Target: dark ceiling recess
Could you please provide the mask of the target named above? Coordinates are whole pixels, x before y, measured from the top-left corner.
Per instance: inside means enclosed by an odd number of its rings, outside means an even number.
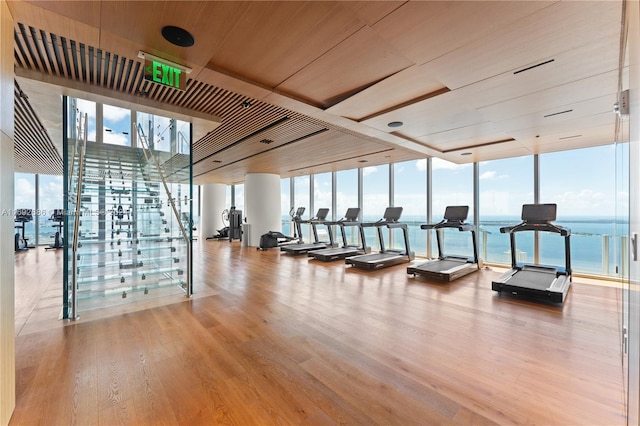
[[[551,60],[544,61],[540,63],[521,69],[514,72],[513,75],[517,74],[545,65],[554,62],[554,59],[549,59]]]
[[[193,46],[195,41],[193,37],[189,32],[182,28],[174,26],[166,26],[162,28],[162,34],[165,39],[171,43],[178,46],[183,47],[188,47]]]

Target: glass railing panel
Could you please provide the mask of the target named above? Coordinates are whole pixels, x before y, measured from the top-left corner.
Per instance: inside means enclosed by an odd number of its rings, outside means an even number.
[[[183,228],[190,225],[191,218],[191,165],[189,154],[161,153],[159,169],[142,148],[126,147],[88,142],[82,170],[84,178],[79,186],[78,154],[68,150],[68,170],[74,172],[69,177],[67,207],[71,212],[76,210],[76,200],[80,199],[77,240],[78,246],[76,254],[69,253],[70,259],[75,259],[75,265],[66,275],[77,278],[77,307],[78,311],[121,304],[130,301],[170,295],[183,295],[189,289],[191,234],[185,239]],[[68,224],[73,223],[73,216],[68,218]],[[66,234],[70,242],[73,234]]]

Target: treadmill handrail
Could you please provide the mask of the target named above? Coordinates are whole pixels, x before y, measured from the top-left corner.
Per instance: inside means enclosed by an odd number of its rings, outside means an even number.
[[[526,220],[514,226],[501,227],[499,232],[509,234],[510,241],[511,261],[512,269],[516,269],[519,263],[517,262],[516,255],[516,240],[515,236],[517,232],[528,231],[536,231],[557,233],[564,238],[565,258],[565,265],[564,269],[569,277],[572,275],[571,261],[570,238],[571,233],[570,229],[549,222],[541,223],[530,223]],[[534,266],[537,264],[528,264]]]
[[[533,231],[552,232],[560,234],[562,236],[568,236],[571,234],[571,230],[569,228],[565,228],[561,226],[550,223],[532,223],[523,222],[513,226],[501,227],[500,230],[501,233],[512,233],[526,231]]]
[[[443,260],[448,256],[444,253],[440,230],[447,228],[457,229],[460,231],[467,231],[471,233],[473,250],[473,256],[472,260],[476,264],[478,269],[480,269],[480,261],[479,259],[475,225],[467,223],[460,219],[453,220],[449,219],[444,219],[436,224],[424,224],[419,227],[424,230],[436,230],[436,238],[438,253],[438,259]]]
[[[438,229],[447,228],[453,228],[457,229],[461,231],[475,231],[476,229],[475,225],[466,223],[462,221],[446,221],[444,220],[440,222],[435,224],[423,224],[419,227],[424,230]]]

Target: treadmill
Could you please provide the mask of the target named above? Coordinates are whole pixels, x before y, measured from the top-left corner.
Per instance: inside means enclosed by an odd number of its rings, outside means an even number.
[[[425,224],[421,225],[421,229],[428,230],[435,230],[438,250],[438,258],[430,260],[419,265],[411,266],[407,268],[407,273],[414,276],[419,275],[438,281],[449,282],[476,271],[480,269],[480,263],[478,257],[476,238],[476,229],[474,225],[464,223],[468,215],[469,206],[447,206],[445,210],[444,219],[440,222],[436,224]],[[471,233],[473,248],[473,257],[457,255],[446,255],[444,254],[441,234],[445,228],[453,228],[461,231],[468,231]]]
[[[412,261],[416,255],[410,250],[408,228],[406,224],[398,222],[402,212],[402,207],[388,207],[385,211],[383,218],[376,222],[372,223],[363,223],[360,227],[376,227],[380,246],[380,251],[377,253],[364,254],[345,258],[345,263],[361,269],[374,270]],[[385,248],[383,233],[383,228],[393,229],[402,228],[405,248],[402,250],[389,249]]]
[[[366,246],[364,230],[360,225],[358,218],[360,212],[360,208],[348,208],[343,218],[335,222],[329,223],[339,227],[341,233],[343,245],[340,247],[332,247],[308,252],[308,256],[323,261],[332,261],[345,259],[346,257],[370,253],[370,248]],[[358,227],[361,245],[351,245],[347,243],[346,227]]]
[[[560,304],[564,301],[571,284],[570,241],[570,230],[550,223],[556,219],[556,204],[525,204],[522,208],[521,223],[514,226],[501,228],[500,232],[509,234],[510,238],[512,269],[503,274],[498,280],[492,282],[492,290],[541,299]],[[535,264],[519,264],[516,260],[516,249],[515,234],[522,231],[536,231],[557,233],[564,238],[565,246],[565,267],[550,266]]]
[[[298,230],[300,239],[298,243],[287,244],[280,246],[281,251],[292,254],[302,254],[310,252],[308,251],[323,249],[334,246],[333,230],[326,219],[329,211],[329,208],[320,208],[317,212],[316,216],[308,220],[301,220],[297,222]],[[303,223],[307,223],[311,225],[314,237],[314,242],[310,243],[306,243],[302,242],[302,235],[299,226]],[[323,224],[327,226],[329,239],[329,242],[320,241],[318,236],[317,227],[318,224]]]

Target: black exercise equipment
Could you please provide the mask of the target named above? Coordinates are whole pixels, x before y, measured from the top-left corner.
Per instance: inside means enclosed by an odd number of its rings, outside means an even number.
[[[333,229],[326,220],[329,210],[328,208],[320,208],[314,217],[308,220],[300,220],[298,224],[307,223],[311,225],[314,238],[314,242],[310,243],[304,243],[300,238],[300,242],[295,244],[289,244],[280,246],[281,251],[292,254],[302,254],[307,253],[310,251],[322,249],[334,246]],[[320,241],[318,236],[317,225],[326,225],[328,233],[329,241]]]
[[[64,209],[54,209],[53,213],[49,218],[50,221],[56,222],[56,224],[52,226],[57,229],[57,230],[54,236],[54,243],[45,248],[45,250],[63,248],[64,244],[64,239],[62,231],[63,224],[64,218]]]
[[[438,258],[427,261],[419,265],[411,266],[407,268],[407,273],[414,276],[419,275],[439,281],[449,282],[480,269],[480,263],[478,257],[476,239],[476,229],[474,225],[464,223],[468,215],[469,206],[448,206],[445,210],[444,218],[441,222],[434,224],[425,224],[421,225],[421,229],[428,230],[435,230],[436,234],[438,253]],[[457,255],[445,255],[443,249],[442,234],[446,228],[458,229],[460,231],[467,231],[471,233],[473,248],[473,257]]]
[[[233,206],[229,212],[229,242],[232,242],[234,240],[242,240],[242,210],[237,210]]]
[[[224,226],[216,231],[217,233],[212,236],[205,238],[208,240],[213,239],[217,240],[228,239],[229,237],[229,209],[224,209],[221,214],[222,222]],[[230,209],[234,209],[233,205]]]
[[[25,250],[36,247],[28,243],[28,239],[25,235],[25,224],[32,221],[33,219],[32,209],[16,209],[14,217],[14,228],[20,230],[14,234],[14,246],[16,252]]]
[[[281,247],[288,244],[295,244],[303,242],[301,229],[302,217],[306,207],[299,207],[294,211],[294,206],[290,210],[289,214],[294,225],[293,236],[287,236],[278,231],[270,231],[265,234],[261,235],[259,245],[256,249],[261,250],[266,250],[270,248]],[[293,242],[297,240],[297,243]]]
[[[343,245],[340,247],[333,247],[309,251],[307,256],[323,261],[328,261],[341,260],[347,257],[370,253],[370,248],[366,244],[364,229],[360,225],[358,219],[360,208],[348,208],[344,217],[337,221],[333,222],[326,222],[331,226],[335,225],[339,227],[341,233]],[[346,227],[358,227],[361,245],[348,245]]]
[[[501,233],[508,233],[510,237],[511,256],[512,268],[504,274],[497,280],[492,282],[492,290],[500,292],[507,292],[514,295],[521,295],[549,301],[553,303],[563,303],[571,284],[572,276],[570,256],[570,230],[550,223],[556,219],[557,204],[525,204],[522,208],[521,223],[515,226],[499,228]],[[564,238],[565,248],[565,267],[518,263],[516,257],[516,233],[524,231],[536,231],[557,233]]]
[[[408,228],[406,224],[398,222],[402,212],[402,207],[388,207],[385,211],[383,218],[374,223],[362,223],[360,227],[376,227],[380,248],[380,252],[353,256],[345,258],[345,263],[355,267],[370,270],[374,270],[382,268],[412,261],[415,256],[410,247],[408,232]],[[405,250],[387,249],[384,245],[383,228],[394,229],[402,229],[404,241]]]

